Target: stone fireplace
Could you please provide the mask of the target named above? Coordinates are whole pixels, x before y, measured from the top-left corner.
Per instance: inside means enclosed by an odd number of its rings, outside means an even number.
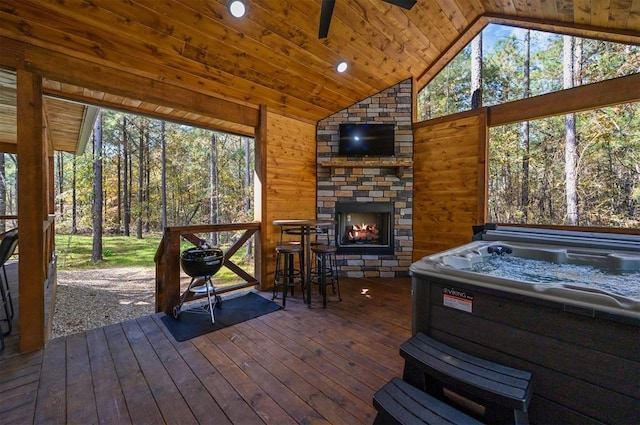
[[[350,277],[407,277],[412,260],[413,240],[412,224],[413,210],[413,175],[412,90],[411,80],[406,80],[319,122],[317,128],[317,217],[321,219],[337,219],[335,241],[338,251],[337,261],[340,275]],[[361,123],[395,123],[395,153],[394,157],[374,158],[340,158],[338,154],[339,124],[344,122]]]
[[[339,254],[382,254],[389,255],[394,253],[393,232],[393,204],[389,202],[380,203],[368,202],[338,202],[335,209],[337,226],[336,231],[336,244]]]

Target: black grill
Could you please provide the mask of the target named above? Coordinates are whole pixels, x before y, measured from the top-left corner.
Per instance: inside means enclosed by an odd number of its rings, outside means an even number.
[[[183,251],[181,255],[181,265],[184,272],[191,277],[196,277],[213,276],[222,267],[224,260],[224,254],[222,250],[217,248],[207,248],[195,247]]]

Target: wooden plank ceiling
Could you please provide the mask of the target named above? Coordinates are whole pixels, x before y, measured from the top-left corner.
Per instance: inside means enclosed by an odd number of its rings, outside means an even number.
[[[320,0],[247,0],[247,16],[238,20],[227,13],[227,0],[91,0],[3,0],[0,6],[0,36],[9,38],[131,74],[255,108],[264,104],[273,111],[313,123],[407,78],[414,78],[418,87],[424,86],[451,57],[488,23],[498,22],[640,44],[640,0],[420,0],[408,11],[379,0],[337,0],[328,37],[318,41]],[[104,99],[105,94],[90,88],[80,95],[98,102],[113,102],[158,112],[181,121],[181,116],[197,122],[201,118],[186,111],[162,110],[163,105],[145,103],[145,99]],[[337,74],[334,67],[342,59],[351,65],[345,74]],[[224,127],[223,123],[205,120],[202,125]],[[74,81],[64,81],[71,92],[83,91],[72,86]],[[247,133],[247,128],[235,128],[238,133]]]
[[[88,139],[91,128],[86,129],[87,124],[90,128],[93,122],[92,107],[82,104],[45,96],[43,104],[44,108],[45,138],[50,152],[59,151],[75,153],[82,150]],[[17,96],[16,89],[16,76],[14,72],[0,69],[0,152],[16,153],[17,131],[16,120],[17,116],[16,101]]]

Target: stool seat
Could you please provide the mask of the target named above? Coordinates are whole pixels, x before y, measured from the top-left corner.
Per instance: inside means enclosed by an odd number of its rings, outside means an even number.
[[[276,245],[276,252],[279,253],[300,253],[302,250],[302,246],[297,242],[283,242]]]
[[[311,247],[312,251],[317,254],[334,254],[337,252],[337,248],[335,246],[331,245],[322,244],[318,244]]]

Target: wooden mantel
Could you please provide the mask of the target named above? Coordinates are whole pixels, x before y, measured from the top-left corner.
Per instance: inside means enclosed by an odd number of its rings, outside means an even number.
[[[337,168],[353,167],[356,168],[395,168],[398,178],[402,177],[404,173],[404,169],[413,166],[413,160],[409,158],[383,159],[372,159],[368,158],[355,160],[344,157],[342,158],[333,158],[327,161],[320,162],[319,165],[323,167],[328,167],[332,169]]]

